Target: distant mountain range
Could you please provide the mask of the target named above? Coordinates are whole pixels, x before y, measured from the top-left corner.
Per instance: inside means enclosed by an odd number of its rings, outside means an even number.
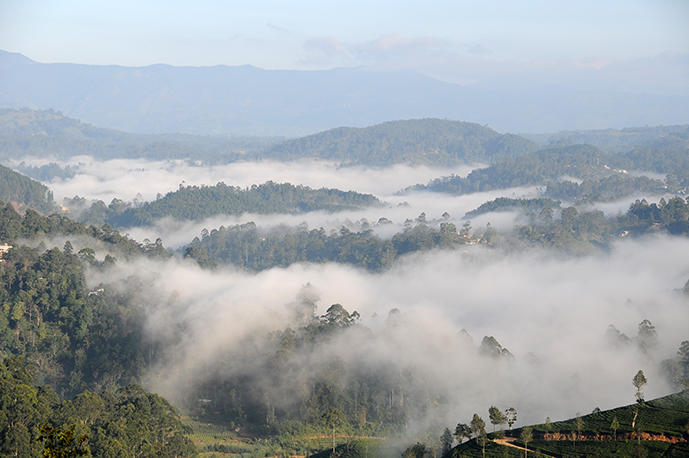
[[[462,86],[413,73],[373,71],[362,68],[345,68],[320,71],[265,70],[250,66],[176,67],[161,64],[142,67],[100,66],[63,63],[47,64],[36,62],[20,54],[0,51],[0,106],[16,108],[53,109],[97,125],[139,133],[177,133],[227,135],[299,136],[338,126],[362,127],[390,120],[433,117],[476,121],[502,131],[521,132],[539,132],[592,127],[622,127],[628,125],[686,123],[688,115],[689,95],[645,94],[584,90],[563,87]]]
[[[650,163],[654,155],[672,153],[674,158],[683,163],[682,157],[689,149],[689,125],[597,130],[566,131],[558,133],[523,136],[499,133],[488,127],[472,123],[429,118],[423,119],[391,121],[363,128],[341,127],[294,139],[278,137],[230,137],[181,134],[136,134],[97,127],[65,116],[53,110],[0,109],[0,162],[29,156],[64,158],[79,155],[90,155],[100,159],[139,157],[154,159],[179,159],[186,158],[213,163],[224,163],[241,160],[295,160],[303,158],[316,158],[348,164],[383,166],[400,163],[438,165],[449,165],[474,162],[490,164],[530,153],[542,148],[563,147],[578,144],[591,144],[605,152],[614,153],[635,151],[635,155],[647,156],[635,165],[647,170],[659,169],[658,164]],[[25,170],[27,174],[43,180],[44,174],[56,172]],[[668,173],[667,166],[662,166],[662,173]]]
[[[0,160],[15,159],[27,156],[65,157],[86,154],[102,159],[121,157],[143,157],[160,159],[183,158],[213,162],[227,162],[250,159],[294,160],[304,158],[316,158],[350,164],[382,166],[398,163],[444,165],[472,162],[490,162],[494,159],[517,156],[535,150],[536,144],[517,135],[499,133],[487,127],[472,123],[434,119],[392,121],[364,128],[336,128],[306,137],[289,140],[278,138],[234,138],[171,134],[145,135],[100,128],[66,117],[59,112],[49,111],[0,109]]]

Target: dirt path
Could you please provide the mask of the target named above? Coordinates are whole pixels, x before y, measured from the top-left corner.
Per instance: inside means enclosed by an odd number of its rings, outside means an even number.
[[[497,438],[492,441],[500,445],[511,447],[515,448],[520,450],[547,456],[555,457],[555,455],[551,455],[543,452],[530,449],[526,448],[516,445],[511,442],[512,441],[517,440],[513,438]]]
[[[345,438],[354,439],[369,439],[384,440],[388,438],[384,436],[376,436],[356,435],[352,435],[336,434],[335,437],[337,439]],[[318,439],[332,439],[332,435],[320,434],[322,435],[313,435],[301,436],[298,438],[303,439],[311,440]]]

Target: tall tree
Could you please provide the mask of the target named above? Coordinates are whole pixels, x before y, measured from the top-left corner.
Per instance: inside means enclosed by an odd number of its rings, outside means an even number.
[[[494,433],[496,429],[496,425],[501,425],[505,423],[506,419],[505,415],[495,406],[491,406],[489,409],[489,417],[490,421],[493,425]]]
[[[633,384],[636,388],[636,394],[637,402],[643,402],[643,394],[640,388],[648,382],[642,370],[639,370],[633,378]]]
[[[516,423],[517,417],[517,412],[515,408],[511,407],[505,410],[505,415],[510,431],[511,429],[513,424]]]
[[[468,424],[457,423],[454,434],[459,444],[461,444],[464,438],[469,439],[471,438],[472,432],[471,428]]]
[[[524,443],[524,449],[525,457],[529,456],[528,455],[528,444],[533,438],[533,432],[532,428],[527,426],[522,429],[520,436],[521,439]]]
[[[618,430],[619,426],[619,420],[618,422],[617,416],[614,416],[610,426],[613,431],[614,440],[616,441],[616,431]]]
[[[485,457],[485,445],[486,441],[485,422],[477,413],[475,413],[470,424],[471,425],[471,429],[478,443],[482,444],[482,453]]]
[[[441,456],[445,455],[451,450],[453,441],[453,437],[451,432],[449,428],[445,428],[440,438],[441,446]]]
[[[475,413],[471,421],[470,425],[472,433],[476,439],[479,435],[480,435],[481,431],[485,430],[485,421],[476,413]]]
[[[335,453],[336,444],[335,439],[336,429],[341,427],[345,425],[347,421],[345,415],[340,409],[336,408],[332,408],[324,414],[323,419],[324,423],[327,428],[331,429],[332,435],[332,450],[333,456]]]

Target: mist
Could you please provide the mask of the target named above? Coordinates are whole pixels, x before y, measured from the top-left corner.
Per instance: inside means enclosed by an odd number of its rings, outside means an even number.
[[[404,228],[406,220],[415,220],[423,212],[430,224],[434,221],[449,221],[459,227],[465,222],[464,215],[487,201],[500,197],[533,197],[537,195],[537,188],[511,188],[506,189],[455,196],[447,194],[427,192],[418,192],[402,196],[391,195],[382,197],[387,206],[364,208],[333,213],[322,211],[317,211],[298,214],[260,214],[246,213],[239,215],[218,215],[198,221],[180,220],[172,218],[161,218],[152,225],[126,228],[122,230],[137,240],[162,238],[167,247],[175,249],[187,244],[195,237],[199,236],[202,230],[253,222],[262,229],[269,230],[276,227],[306,224],[308,228],[318,228],[323,227],[326,231],[337,230],[344,226],[354,231],[363,230],[366,223],[372,225],[382,218],[386,218],[391,224],[374,225],[373,230],[380,238],[390,238]],[[494,212],[482,215],[472,221],[473,227],[480,230],[488,224],[499,230],[509,230],[515,223],[525,221],[522,214],[518,212]],[[443,217],[443,213],[448,213],[450,217]]]
[[[67,161],[41,158],[22,158],[14,160],[11,164],[22,163],[38,166],[53,162],[63,166],[70,165],[77,168],[76,176],[68,179],[56,179],[43,183],[51,188],[57,201],[77,195],[89,199],[98,199],[108,203],[114,198],[130,201],[136,199],[148,201],[155,199],[157,195],[176,190],[181,185],[214,185],[221,181],[228,185],[244,187],[269,181],[284,182],[316,188],[325,187],[369,193],[379,196],[388,196],[407,186],[428,181],[436,177],[454,174],[464,176],[482,165],[463,165],[446,168],[400,164],[385,168],[372,168],[357,166],[343,167],[334,162],[315,160],[305,160],[282,163],[274,161],[242,162],[210,166],[183,160],[152,161],[145,159],[115,159],[100,161],[88,156],[76,156]]]
[[[645,392],[648,399],[673,391],[658,372],[660,360],[673,356],[689,327],[688,300],[676,291],[689,278],[689,241],[662,236],[616,242],[610,251],[571,259],[542,249],[510,254],[478,246],[456,251],[435,251],[403,257],[388,271],[376,274],[338,264],[297,264],[253,274],[232,269],[204,271],[193,263],[179,260],[120,262],[106,273],[90,272],[88,281],[94,285],[104,283],[127,291],[127,279],[134,274],[147,286],[138,299],[147,306],[146,331],[150,339],[169,343],[162,361],[145,377],[147,387],[173,400],[183,400],[209,366],[224,366],[235,375],[260,370],[252,352],[255,336],[294,325],[294,304],[306,284],[313,288],[319,316],[334,302],[361,314],[361,324],[347,329],[324,345],[288,361],[295,372],[306,372],[335,358],[350,372],[383,364],[414,372],[413,392],[443,395],[446,402],[409,421],[410,433],[438,423],[450,426],[470,419],[474,411],[484,415],[490,405],[518,408],[520,424],[567,418],[597,408],[606,409],[634,401],[631,379],[642,368],[650,381]],[[649,318],[658,330],[659,344],[646,355],[634,346],[619,350],[605,341],[605,330],[611,324],[632,337],[640,321]],[[476,349],[483,336],[493,336],[516,357],[509,362],[479,356]],[[265,381],[278,400],[296,389],[287,377]],[[401,312],[393,327],[386,317],[395,308]],[[469,345],[458,331],[466,329],[474,339]]]

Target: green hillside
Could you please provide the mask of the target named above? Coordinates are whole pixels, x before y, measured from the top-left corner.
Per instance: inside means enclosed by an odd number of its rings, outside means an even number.
[[[46,186],[14,171],[6,167],[0,165],[0,200],[8,201],[32,208],[45,213],[50,212],[54,207],[52,194]]]
[[[134,134],[116,130],[97,127],[66,116],[59,112],[51,110],[26,110],[0,109],[0,159],[16,159],[28,156],[66,158],[78,155],[89,155],[100,159],[121,158],[143,158],[155,159],[190,158],[211,162],[225,162],[246,159],[247,155],[267,148],[273,144],[281,141],[283,137],[240,137],[202,136],[179,134]]]
[[[688,456],[689,449],[689,389],[684,391],[649,401],[596,412],[567,420],[540,424],[530,426],[533,438],[526,446],[533,456],[577,457],[582,456]],[[485,456],[516,456],[514,452],[525,453],[512,446],[525,447],[521,436],[525,427],[506,432],[505,442],[513,446],[502,445],[492,441],[498,436],[489,433]],[[465,456],[482,456],[482,447],[473,439],[453,448],[448,456],[456,457]]]
[[[605,129],[564,131],[552,134],[524,135],[528,138],[538,143],[554,145],[583,144],[589,144],[609,152],[625,152],[636,148],[647,147],[662,139],[670,139],[684,141],[685,145],[689,140],[689,125],[685,125],[642,127],[635,127],[619,129]]]
[[[508,134],[503,135],[487,127],[472,123],[435,119],[393,121],[363,128],[340,127],[309,136],[287,141],[273,147],[265,153],[269,157],[282,160],[292,160],[304,157],[315,157],[352,164],[359,164],[380,166],[400,163],[448,165],[466,162],[490,162],[497,158],[518,156],[536,149],[535,144],[519,136]]]
[[[549,181],[556,181],[562,174],[578,178],[592,178],[605,176],[612,173],[606,166],[606,156],[601,151],[594,147],[586,145],[575,145],[567,147],[552,148],[498,161],[489,167],[472,171],[467,177],[451,176],[444,177],[433,180],[426,185],[417,185],[406,189],[406,191],[428,191],[461,194],[511,187],[539,185]]]
[[[686,170],[689,170],[689,150],[681,144],[672,143],[637,149],[621,154],[611,154],[589,145],[558,146],[514,157],[497,160],[487,168],[473,170],[467,177],[453,175],[437,178],[424,185],[420,184],[406,188],[401,192],[424,191],[463,194],[513,187],[530,186],[546,186],[543,197],[581,202],[613,200],[636,193],[651,195],[685,192],[689,182]],[[666,175],[665,179],[634,175],[630,170],[637,170]]]
[[[317,210],[336,211],[382,205],[380,201],[373,195],[327,188],[313,189],[302,185],[297,186],[287,183],[275,183],[271,181],[244,189],[219,183],[214,186],[191,186],[183,187],[160,198],[136,208],[129,208],[120,213],[109,214],[106,221],[116,226],[131,226],[149,224],[155,219],[163,217],[172,217],[180,219],[195,220],[221,214],[239,214],[247,212],[266,214],[271,213],[299,213]],[[113,209],[102,205],[105,211]]]

